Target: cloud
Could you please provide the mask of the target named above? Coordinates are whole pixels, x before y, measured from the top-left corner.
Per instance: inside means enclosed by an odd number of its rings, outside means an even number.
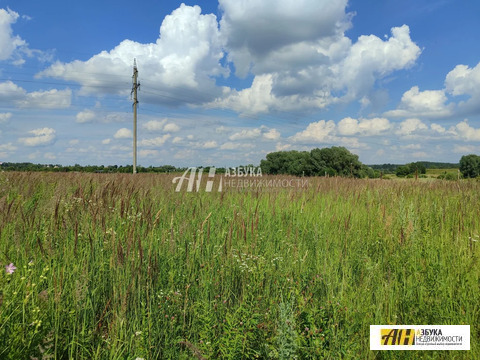
[[[218,146],[217,142],[212,140],[213,141],[207,141],[199,145],[203,149],[212,149],[218,147]]]
[[[432,90],[420,91],[418,86],[415,86],[403,94],[400,104],[396,110],[389,111],[385,113],[386,116],[397,117],[446,117],[451,115],[453,110],[454,104],[446,105],[447,97],[444,90]]]
[[[444,134],[446,131],[446,129],[442,126],[435,123],[432,123],[430,126],[431,129],[435,132],[440,134]]]
[[[317,121],[319,122],[310,123],[304,131],[297,133],[291,137],[291,140],[295,142],[321,142],[319,143],[330,141],[335,132],[336,124],[331,120],[327,121],[323,120]]]
[[[113,137],[116,139],[123,139],[132,138],[133,136],[132,131],[129,129],[125,128],[121,128],[115,133]]]
[[[410,39],[410,28],[406,25],[399,27],[395,27],[391,29],[392,36],[385,41],[373,35],[364,35],[360,36],[357,42],[351,46],[346,57],[337,65],[333,67],[333,71],[339,79],[338,84],[333,87],[340,88],[347,88],[346,100],[351,100],[360,98],[367,93],[372,87],[377,79],[382,78],[396,70],[404,69],[413,65],[421,52],[420,48]]]
[[[72,91],[69,89],[61,90],[53,89],[46,91],[38,91],[27,93],[24,99],[18,101],[17,105],[21,108],[32,108],[55,109],[61,109],[70,107],[71,103]]]
[[[242,130],[233,134],[229,137],[229,140],[233,141],[238,140],[253,139],[257,138],[262,135],[261,134],[261,129],[259,128],[256,128],[252,129],[248,129]]]
[[[8,112],[9,113],[0,113],[0,123],[2,123],[6,122],[12,117],[12,113]]]
[[[402,149],[411,150],[418,150],[422,148],[423,147],[419,144],[407,144],[409,145],[405,145],[401,146]]]
[[[76,122],[79,123],[85,123],[92,122],[96,117],[96,115],[94,111],[87,109],[84,110],[76,114]]]
[[[293,45],[305,42],[312,42],[318,39],[331,37],[349,27],[349,17],[345,14],[346,0],[333,1],[321,0],[310,1],[306,0],[286,0],[282,1],[270,0],[259,1],[253,0],[242,1],[228,0],[220,0],[219,4],[223,14],[220,24],[222,34],[229,52],[229,59],[234,62],[239,76],[246,75],[252,65],[257,66],[269,61],[269,57],[280,51]]]
[[[143,126],[143,128],[149,131],[153,132],[158,131],[162,131],[166,122],[167,122],[167,119],[164,119],[160,120],[153,120],[146,122]]]
[[[397,128],[396,134],[402,136],[408,136],[412,135],[416,132],[428,129],[427,125],[426,125],[420,120],[416,118],[410,118],[412,119],[407,119],[403,121],[398,125],[398,130]]]
[[[308,143],[312,144],[319,143],[335,144],[357,149],[362,148],[368,148],[365,144],[361,143],[357,137],[352,136],[359,135],[367,137],[380,135],[385,133],[394,126],[385,118],[374,118],[368,119],[364,118],[358,119],[348,117],[339,121],[337,125],[332,119],[328,121],[322,120],[310,123],[305,130],[298,132],[289,138],[292,142]]]
[[[471,97],[466,101],[461,101],[459,104],[459,112],[463,115],[476,114],[480,114],[480,62],[473,69],[465,65],[458,65],[451,71],[447,74],[445,82],[446,90],[454,96],[458,96],[465,95]]]
[[[16,22],[19,17],[18,13],[7,8],[8,9],[0,9],[0,60],[6,60],[10,58],[17,49],[21,47],[26,46],[26,42],[19,37],[20,36],[13,35],[13,31],[11,26]]]
[[[183,139],[182,137],[177,137],[179,136],[175,137],[172,139],[172,143],[174,144],[181,143]]]
[[[446,88],[450,93],[455,96],[464,95],[476,95],[480,94],[479,83],[480,85],[480,63],[472,69],[465,65],[458,65],[451,71],[447,74],[445,82]]]
[[[140,150],[139,153],[139,157],[143,158],[152,157],[157,157],[159,154],[158,150],[148,150],[144,149],[146,150]]]
[[[102,144],[104,145],[107,145],[111,143],[111,139],[109,138],[102,140]]]
[[[100,119],[102,123],[122,122],[130,121],[132,118],[130,114],[119,112],[110,112]]]
[[[275,129],[271,129],[269,130],[263,134],[263,138],[269,140],[277,140],[279,139],[281,135],[279,131]]]
[[[15,146],[10,142],[5,144],[0,144],[0,152],[12,152],[16,150],[18,148]]]
[[[220,0],[221,18],[219,23],[215,14],[201,14],[200,6],[181,6],[163,19],[156,43],[140,43],[126,39],[112,49],[98,53],[86,61],[58,62],[38,74],[37,77],[52,77],[81,83],[80,94],[99,94],[108,93],[128,95],[123,81],[132,73],[132,59],[136,57],[143,87],[149,90],[142,95],[142,102],[177,106],[186,104],[217,108],[228,108],[245,115],[282,111],[306,111],[325,108],[333,104],[363,99],[364,103],[375,103],[375,83],[395,71],[405,69],[413,65],[422,50],[410,39],[410,30],[407,25],[391,28],[391,37],[384,39],[371,35],[361,36],[354,42],[344,34],[351,26],[352,14],[346,12],[348,1],[312,0],[248,1]],[[216,78],[229,76],[231,66],[241,76],[251,73],[254,77],[250,88],[238,89],[216,85]]]
[[[420,91],[418,86],[414,86],[403,94],[401,101],[397,109],[388,111],[384,113],[385,116],[396,117],[418,117],[441,118],[456,116],[476,115],[480,114],[480,62],[475,67],[471,68],[465,65],[458,65],[446,75],[445,82],[445,88],[440,90],[430,90]],[[451,102],[447,104],[448,100],[447,94],[453,97]],[[455,97],[464,97],[459,101],[455,102]],[[464,100],[465,96],[468,99]]]
[[[254,144],[248,143],[228,142],[226,142],[220,146],[220,149],[223,150],[236,150],[243,149],[245,150],[254,148],[255,146]]]
[[[53,128],[42,128],[36,129],[29,131],[29,135],[30,134],[34,135],[30,137],[23,137],[18,139],[19,142],[24,145],[29,147],[44,146],[52,144],[56,138],[56,132]]]
[[[0,83],[0,103],[3,103],[11,105],[13,103],[16,107],[23,108],[59,109],[68,108],[71,104],[72,91],[68,89],[61,90],[53,89],[45,91],[36,91],[28,93],[28,92],[11,81]]]
[[[480,141],[480,129],[476,129],[472,127],[469,125],[467,120],[464,120],[455,126],[451,128],[451,131],[455,132],[461,139],[468,141]]]
[[[102,52],[85,61],[78,60],[68,63],[57,62],[37,75],[37,77],[52,77],[80,83],[84,87],[80,90],[82,94],[103,93],[126,94],[130,91],[123,84],[132,72],[132,61],[136,58],[143,87],[151,90],[149,94],[145,93],[142,101],[172,105],[195,104],[210,101],[220,95],[220,89],[216,87],[213,77],[228,75],[228,68],[222,66],[220,61],[224,56],[216,15],[211,14],[203,15],[199,6],[187,6],[183,4],[163,19],[160,29],[160,33],[156,42],[144,44],[125,39],[112,50]]]
[[[341,135],[350,136],[358,134],[363,135],[370,136],[379,135],[385,132],[391,128],[391,125],[388,119],[384,118],[361,119],[359,120],[348,117],[341,120],[337,125],[338,129],[338,133]]]
[[[0,83],[0,103],[9,104],[18,102],[26,98],[26,90],[20,87],[11,81],[8,81]]]
[[[176,132],[180,131],[180,127],[177,125],[173,123],[169,123],[165,125],[163,129],[164,132]]]
[[[276,146],[275,150],[278,151],[286,151],[290,149],[291,148],[291,144],[287,144],[277,143]]]
[[[232,109],[244,115],[258,114],[276,111],[306,111],[310,109],[323,109],[332,104],[350,102],[355,100],[371,103],[376,101],[374,89],[376,82],[395,71],[412,67],[422,50],[411,40],[409,26],[404,26],[391,28],[392,36],[384,40],[372,35],[360,36],[355,44],[343,34],[343,30],[336,29],[334,36],[318,38],[309,42],[300,42],[265,55],[255,62],[251,70],[255,76],[250,87],[240,90],[225,88],[222,96],[207,106]],[[275,17],[268,20],[270,25],[275,27]],[[289,1],[285,1],[278,6],[284,6]]]
[[[171,136],[170,134],[166,134],[164,135],[159,137],[148,139],[144,139],[139,142],[139,146],[152,147],[158,147],[164,145],[164,144]]]
[[[227,133],[229,130],[228,128],[222,125],[222,126],[217,127],[215,130],[216,133],[221,134]]]
[[[281,135],[279,131],[275,129],[270,129],[267,127],[262,125],[262,126],[258,128],[248,129],[244,129],[240,131],[233,133],[228,139],[232,141],[245,140],[252,140],[261,137],[266,140],[277,140]]]

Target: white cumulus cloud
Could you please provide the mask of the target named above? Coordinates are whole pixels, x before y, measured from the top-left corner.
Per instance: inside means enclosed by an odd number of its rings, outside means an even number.
[[[229,137],[229,140],[235,141],[236,140],[241,140],[258,138],[261,134],[261,129],[259,128],[255,128],[253,129],[245,129],[240,131],[233,134]]]
[[[229,70],[222,66],[220,61],[224,56],[216,16],[212,14],[203,15],[199,6],[187,6],[183,4],[163,19],[160,29],[159,37],[156,42],[146,44],[125,40],[110,51],[103,51],[86,61],[77,60],[69,63],[58,62],[36,76],[41,77],[54,77],[77,82],[83,85],[82,93],[91,93],[108,92],[118,94],[128,94],[123,82],[131,76],[133,59],[137,59],[139,75],[142,79],[142,88],[149,89],[149,94],[144,94],[143,101],[175,105],[186,103],[202,103],[210,100],[219,95],[221,90],[215,86],[214,76],[227,75]]]
[[[223,95],[210,104],[211,107],[230,108],[245,115],[263,113],[274,111],[303,111],[307,109],[322,109],[332,104],[357,100],[366,103],[372,103],[367,97],[371,94],[376,82],[395,71],[411,67],[422,51],[410,38],[410,30],[407,25],[391,28],[392,36],[385,41],[373,35],[361,36],[354,44],[337,28],[335,36],[321,37],[307,43],[302,42],[282,48],[260,60],[261,70],[257,61],[251,70],[255,75],[251,87],[240,90],[232,89],[224,89]],[[275,19],[270,19],[270,24],[274,26]],[[283,7],[288,1],[278,3]]]
[[[144,139],[139,142],[139,146],[152,147],[158,147],[164,145],[164,144],[167,140],[171,138],[171,136],[170,134],[166,134],[162,136],[149,139]]]
[[[147,122],[143,125],[143,128],[149,131],[153,132],[158,131],[162,131],[166,122],[167,122],[167,119],[164,119],[160,120],[151,120]]]
[[[454,132],[462,139],[468,141],[480,141],[480,128],[474,128],[470,126],[467,120],[465,120],[455,125],[451,130]]]
[[[19,17],[18,13],[7,8],[8,9],[0,9],[0,60],[4,60],[9,59],[17,48],[21,47],[26,45],[26,42],[17,35],[13,35],[13,31],[11,26],[16,22]]]
[[[399,124],[397,129],[396,134],[402,136],[409,136],[419,131],[426,130],[428,129],[427,125],[426,125],[420,120],[416,118],[411,118],[403,121]]]
[[[279,131],[276,129],[271,129],[263,133],[263,138],[267,139],[268,140],[277,140],[279,139],[281,135]]]
[[[457,65],[452,71],[447,74],[445,82],[446,90],[455,96],[465,95],[470,96],[468,100],[459,102],[459,112],[464,115],[471,114],[480,114],[480,62],[473,69],[465,65]]]
[[[339,135],[350,136],[357,134],[371,136],[375,135],[379,135],[385,132],[391,128],[391,125],[388,119],[384,118],[361,119],[359,120],[348,117],[341,120],[337,126]]]
[[[297,133],[291,137],[291,140],[295,142],[317,142],[321,143],[323,142],[330,141],[332,136],[335,134],[336,127],[335,122],[331,120],[327,121],[321,119],[320,121],[309,124],[306,129],[302,131]]]
[[[133,136],[132,132],[130,129],[124,128],[120,128],[122,129],[117,130],[113,137],[116,139],[123,139],[132,138]]]
[[[444,90],[430,90],[420,91],[418,86],[414,86],[403,94],[400,104],[396,110],[389,111],[385,113],[386,116],[399,117],[445,117],[451,115],[454,104],[446,105],[447,97]]]
[[[96,115],[94,111],[87,109],[84,110],[76,114],[76,122],[79,123],[86,123],[91,122],[95,119]]]
[[[33,136],[19,138],[18,141],[22,144],[30,147],[50,145],[55,141],[56,137],[56,132],[54,129],[45,127],[45,128],[34,129],[28,132]]]
[[[71,103],[72,91],[69,89],[60,90],[56,89],[41,91],[28,92],[24,89],[11,81],[0,83],[0,103],[13,104],[17,107],[22,108],[60,109],[66,108],[70,107]]]
[[[163,129],[164,132],[176,132],[180,131],[180,127],[176,124],[172,123],[169,123],[165,125]]]

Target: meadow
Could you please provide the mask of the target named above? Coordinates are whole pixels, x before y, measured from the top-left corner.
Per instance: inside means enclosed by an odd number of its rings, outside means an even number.
[[[480,359],[480,242],[480,183],[475,181],[404,181],[372,179],[310,178],[307,189],[225,189],[221,192],[176,192],[171,175],[147,174],[106,174],[1,172],[0,180],[0,359],[365,359]],[[369,351],[369,326],[373,324],[471,324],[471,351]]]

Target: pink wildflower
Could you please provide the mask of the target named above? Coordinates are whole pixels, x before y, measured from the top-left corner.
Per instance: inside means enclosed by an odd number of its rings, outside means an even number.
[[[13,274],[16,269],[18,269],[13,265],[15,264],[11,263],[10,264],[5,266],[5,270],[7,274]]]

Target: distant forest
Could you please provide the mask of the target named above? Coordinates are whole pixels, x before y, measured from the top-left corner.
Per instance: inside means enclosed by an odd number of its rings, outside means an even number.
[[[434,162],[424,161],[420,161],[416,163],[423,165],[427,169],[456,169],[460,167],[460,163],[454,163]],[[385,173],[395,173],[398,168],[406,164],[394,164],[386,163],[388,164],[383,164],[367,165],[375,170],[381,171]]]
[[[79,172],[102,173],[130,173],[134,170],[132,165],[119,166],[115,165],[106,166],[102,165],[87,165],[83,166],[78,164],[66,166],[55,164],[36,164],[28,162],[22,162],[18,163],[12,162],[4,162],[0,164],[0,169],[4,171],[37,171],[60,172]],[[182,172],[186,171],[187,167],[177,167],[170,165],[163,165],[161,166],[148,166],[150,167],[137,166],[137,173],[159,173]],[[395,174],[398,169],[406,164],[375,164],[366,166],[372,169],[383,174]],[[422,165],[427,169],[448,169],[459,168],[459,163],[454,163],[432,162],[422,161],[414,164]],[[263,165],[262,170],[265,174],[272,173],[277,173],[274,171],[270,171]],[[226,168],[217,168],[216,173],[224,173]],[[314,175],[322,175],[325,169],[322,169]],[[295,175],[302,175],[302,171],[297,171]],[[347,175],[350,171],[350,167],[346,167]],[[279,173],[285,173],[289,171],[279,171]],[[253,165],[246,165],[249,167],[256,167]],[[208,171],[209,167],[203,167]],[[307,175],[313,175],[311,172]]]
[[[114,165],[107,166],[101,165],[100,166],[94,165],[87,165],[83,166],[78,164],[71,166],[65,166],[56,164],[35,164],[27,162],[16,163],[10,162],[4,162],[0,165],[0,169],[6,171],[37,171],[60,172],[88,172],[95,173],[93,172],[102,173],[133,173],[133,165],[120,166]],[[179,168],[169,165],[164,165],[155,167],[151,166],[147,167],[137,166],[137,172],[165,173],[172,172],[179,172],[184,171],[188,168]]]

